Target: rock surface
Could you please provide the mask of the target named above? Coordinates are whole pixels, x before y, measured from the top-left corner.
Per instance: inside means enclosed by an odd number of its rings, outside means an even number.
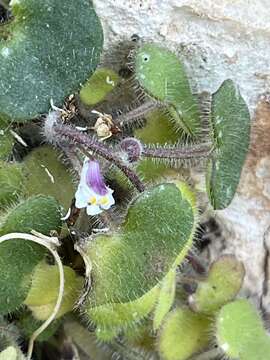
[[[210,258],[214,259],[223,253],[233,253],[245,263],[246,277],[243,292],[270,314],[270,269],[269,263],[270,239],[270,148],[269,142],[270,120],[270,98],[266,93],[270,86],[270,26],[268,10],[269,6],[268,0],[259,0],[255,1],[245,0],[147,0],[94,0],[95,7],[103,23],[107,48],[120,40],[130,39],[131,35],[136,34],[145,39],[157,41],[178,52],[185,63],[192,83],[200,91],[204,90],[214,92],[226,78],[230,78],[237,83],[243,96],[247,102],[256,126],[253,130],[253,143],[242,176],[238,192],[230,207],[223,211],[216,212],[216,216],[223,229],[223,236],[210,246]]]
[[[269,57],[270,51],[270,25],[268,11],[269,4],[267,0],[259,0],[255,2],[248,0],[127,0],[94,0],[95,8],[102,21],[105,32],[106,47],[119,40],[128,39],[135,33],[143,38],[160,42],[173,49],[179,51],[187,67],[192,82],[197,85],[199,90],[215,91],[224,79],[231,78],[239,85],[242,94],[253,110],[259,93],[263,92],[270,84],[270,61]]]

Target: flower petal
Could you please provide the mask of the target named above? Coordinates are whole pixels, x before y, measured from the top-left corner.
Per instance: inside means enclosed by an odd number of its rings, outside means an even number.
[[[92,216],[100,214],[103,210],[97,205],[88,205],[86,210],[87,214]]]
[[[108,194],[111,194],[115,191],[113,190],[109,187],[108,186],[106,187],[107,189]]]
[[[112,195],[112,194],[109,193],[106,197],[107,197],[108,201],[106,204],[100,204],[100,207],[105,210],[108,210],[111,206],[115,204],[115,201]]]
[[[75,207],[79,209],[83,208],[87,206],[87,201],[86,197],[85,197],[83,192],[78,189],[75,194]]]
[[[86,175],[88,170],[89,164],[89,158],[85,157],[84,162],[81,173],[80,180],[80,184],[87,185],[86,179]]]
[[[99,163],[86,157],[83,164],[80,181],[78,188],[75,194],[75,206],[80,209],[86,207],[87,214],[92,216],[100,214],[104,210],[108,210],[116,202],[112,196],[113,190],[106,186],[102,175],[100,170]]]
[[[86,181],[87,185],[95,191],[95,193],[100,194],[98,195],[104,196],[107,192],[106,184],[105,184],[103,176],[100,169],[100,166],[98,162],[99,161],[91,160],[89,161],[88,162],[88,167],[85,177],[86,175]]]
[[[89,188],[86,184],[80,183],[77,190],[75,194],[75,200],[76,198],[75,205],[78,208],[83,208],[87,206],[90,198],[93,196],[95,196],[95,194],[92,189]]]

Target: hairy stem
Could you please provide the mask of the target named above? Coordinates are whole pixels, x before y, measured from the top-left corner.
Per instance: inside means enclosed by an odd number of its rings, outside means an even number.
[[[199,158],[208,157],[212,151],[213,147],[211,143],[206,143],[204,144],[192,145],[188,147],[179,148],[175,147],[161,147],[149,148],[145,147],[141,155],[147,158],[168,159],[180,160],[195,159]]]
[[[119,168],[136,188],[139,192],[143,192],[145,188],[144,184],[141,181],[134,171],[123,162],[119,157],[112,153],[112,150],[104,144],[99,142],[96,140],[70,126],[66,125],[59,125],[55,124],[53,129],[57,134],[70,142],[80,146],[97,154],[112,163]]]
[[[80,160],[78,155],[76,151],[77,150],[70,146],[65,146],[64,144],[62,147],[60,143],[60,147],[63,152],[75,171],[77,176],[79,177],[80,175],[83,164]]]
[[[131,125],[142,118],[150,112],[155,110],[160,107],[161,107],[161,104],[156,101],[149,101],[144,103],[138,107],[126,113],[119,116],[118,118],[114,119],[114,123],[121,127]]]

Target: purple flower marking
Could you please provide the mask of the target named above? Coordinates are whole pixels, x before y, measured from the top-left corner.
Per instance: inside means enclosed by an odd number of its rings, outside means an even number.
[[[116,204],[112,194],[113,190],[106,186],[104,179],[101,173],[99,164],[97,161],[86,158],[82,169],[80,182],[77,190],[75,194],[75,206],[80,209],[85,207],[87,214],[92,216],[100,214],[102,211],[107,210],[113,205]]]
[[[86,182],[88,186],[94,190],[94,192],[102,196],[104,196],[108,191],[103,177],[101,173],[99,164],[98,162],[93,160],[89,160],[88,163],[88,168],[86,174]]]

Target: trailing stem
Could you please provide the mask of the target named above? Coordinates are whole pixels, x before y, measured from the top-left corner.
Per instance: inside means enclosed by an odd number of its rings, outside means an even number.
[[[139,192],[143,192],[145,188],[144,184],[141,181],[134,171],[123,162],[117,155],[113,154],[112,150],[105,145],[83,133],[70,126],[64,125],[60,125],[54,124],[53,131],[59,136],[84,148],[89,151],[93,152],[107,160],[112,163],[119,168],[136,188]]]
[[[126,126],[132,125],[143,118],[149,113],[163,106],[157,101],[151,101],[151,100],[144,103],[138,107],[130,111],[119,116],[118,118],[114,119],[114,123],[121,127]]]
[[[210,143],[203,144],[198,144],[180,148],[174,146],[172,147],[156,147],[150,148],[144,147],[141,155],[147,158],[152,158],[170,160],[183,160],[203,158],[208,157],[211,153],[213,149],[213,145]]]

